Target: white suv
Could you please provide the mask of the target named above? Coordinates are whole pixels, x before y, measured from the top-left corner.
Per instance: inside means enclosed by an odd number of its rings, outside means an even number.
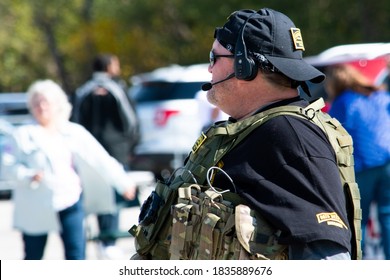
[[[196,93],[201,90],[201,84],[211,81],[211,75],[208,71],[208,64],[196,64],[198,65],[185,66],[173,65],[157,69],[151,72],[137,75],[131,78],[132,86],[129,91],[130,97],[135,100],[137,112],[140,120],[141,139],[135,150],[135,155],[131,162],[132,168],[138,170],[150,170],[154,172],[156,176],[166,178],[176,168],[182,166],[185,158],[188,154],[200,133],[202,125],[199,115],[198,102],[195,98]]]
[[[15,126],[16,126],[33,122],[27,107],[27,98],[25,93],[1,93],[0,96],[0,198],[9,198],[16,183],[8,179],[4,171],[5,167],[14,163],[14,158],[7,153],[9,147],[9,136],[12,132]]]

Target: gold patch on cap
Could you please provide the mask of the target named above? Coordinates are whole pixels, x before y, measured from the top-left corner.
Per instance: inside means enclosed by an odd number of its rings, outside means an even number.
[[[301,32],[299,28],[290,28],[291,33],[295,49],[296,50],[300,50],[304,51],[305,50],[302,37]]]

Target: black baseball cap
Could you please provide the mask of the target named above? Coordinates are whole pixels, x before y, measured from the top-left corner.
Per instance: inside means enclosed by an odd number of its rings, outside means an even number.
[[[299,82],[308,81],[315,83],[320,83],[325,79],[325,75],[317,69],[304,61],[302,55],[304,50],[304,46],[300,29],[295,26],[291,19],[282,13],[268,8],[264,8],[258,11],[252,10],[241,10],[233,12],[228,18],[228,20],[223,27],[217,27],[214,36],[222,46],[234,53],[238,37],[244,24],[247,22],[244,32],[244,39],[248,53],[264,55],[274,67],[275,67],[282,73],[291,79]]]

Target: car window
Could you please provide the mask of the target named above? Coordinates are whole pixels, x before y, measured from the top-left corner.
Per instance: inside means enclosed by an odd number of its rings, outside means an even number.
[[[24,106],[23,105],[25,104],[14,104],[18,106],[3,108],[1,108],[0,113],[0,115],[20,115],[29,114],[29,110]]]
[[[24,94],[14,93],[16,94],[11,94],[5,93],[7,94],[0,94],[0,115],[11,115],[28,114],[27,101],[26,95]]]
[[[32,119],[27,106],[27,98],[26,94],[22,93],[2,93],[0,96],[0,119],[7,121],[12,125],[18,125],[32,122]]]
[[[205,82],[176,82],[172,83],[168,82],[147,82],[149,83],[144,83],[138,86],[135,86],[132,92],[132,98],[138,103],[142,102],[159,101],[179,99],[190,99],[194,98],[195,94],[201,89],[201,85]]]

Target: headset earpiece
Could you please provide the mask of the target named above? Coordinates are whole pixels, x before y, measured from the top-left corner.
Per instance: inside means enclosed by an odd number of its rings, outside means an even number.
[[[258,69],[256,62],[252,58],[248,57],[247,52],[246,45],[244,39],[244,34],[245,28],[249,20],[255,13],[246,20],[242,27],[239,35],[237,39],[235,50],[235,76],[237,79],[249,81],[254,79],[257,75]]]

